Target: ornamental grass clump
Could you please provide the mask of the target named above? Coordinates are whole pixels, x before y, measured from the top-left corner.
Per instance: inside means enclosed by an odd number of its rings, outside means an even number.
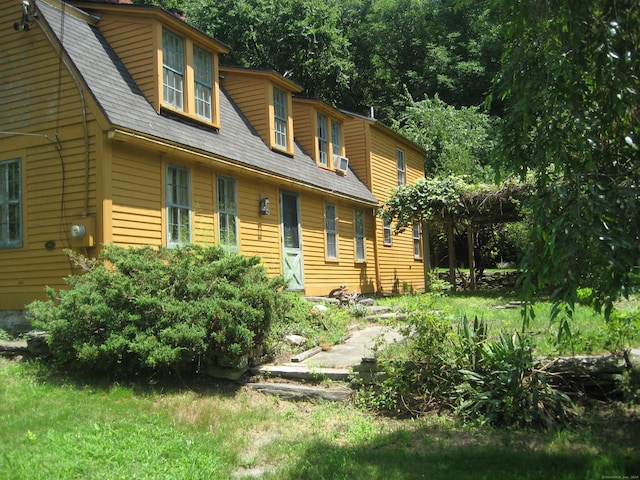
[[[283,285],[282,278],[269,279],[258,258],[229,254],[219,247],[187,246],[176,248],[126,248],[109,245],[104,247],[98,260],[90,260],[72,252],[67,252],[72,262],[83,270],[85,274],[69,276],[66,281],[70,288],[57,291],[47,288],[47,301],[36,301],[27,306],[33,326],[49,331],[52,357],[66,368],[119,376],[171,372],[195,372],[207,365],[244,368],[252,355],[258,355],[271,324],[279,313],[277,298]]]

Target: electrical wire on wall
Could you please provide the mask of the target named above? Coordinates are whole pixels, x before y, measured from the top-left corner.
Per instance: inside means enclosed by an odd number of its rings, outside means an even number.
[[[66,219],[65,198],[66,181],[64,156],[62,149],[62,142],[60,138],[60,106],[61,102],[63,74],[65,70],[69,73],[78,91],[81,104],[82,121],[84,138],[85,161],[84,188],[84,202],[81,216],[85,218],[88,214],[89,190],[90,155],[90,145],[86,103],[83,85],[78,78],[73,69],[65,59],[64,43],[65,25],[65,2],[61,2],[59,43],[53,41],[49,33],[48,28],[40,19],[40,15],[34,14],[35,20],[49,43],[58,54],[57,98],[55,134],[55,142],[61,166],[62,186],[60,204],[60,230],[66,241],[66,246],[70,249],[71,243]],[[74,267],[69,258],[71,271],[74,274]]]

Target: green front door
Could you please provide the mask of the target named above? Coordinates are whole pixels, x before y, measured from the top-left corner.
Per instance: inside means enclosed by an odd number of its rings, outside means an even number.
[[[283,260],[283,270],[285,278],[287,282],[287,289],[297,291],[304,290],[303,262],[301,236],[299,214],[299,198],[297,194],[289,192],[281,191],[281,209]]]

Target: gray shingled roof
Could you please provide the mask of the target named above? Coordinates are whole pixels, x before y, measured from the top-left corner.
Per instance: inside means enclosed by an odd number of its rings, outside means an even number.
[[[378,203],[373,195],[351,170],[344,176],[322,169],[296,143],[294,158],[272,151],[261,139],[222,88],[220,94],[221,129],[217,132],[164,115],[159,115],[144,96],[115,52],[97,28],[68,13],[73,7],[66,4],[64,12],[43,1],[37,3],[42,17],[63,44],[64,49],[74,64],[111,125],[180,144],[198,151],[210,153],[214,157],[220,156],[236,163],[254,168],[317,188],[368,203]]]

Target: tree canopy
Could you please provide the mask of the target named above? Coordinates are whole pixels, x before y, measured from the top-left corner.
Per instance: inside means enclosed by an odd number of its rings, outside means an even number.
[[[556,2],[549,0],[526,0],[518,2],[496,0],[491,3],[505,14],[504,24],[505,52],[493,95],[504,103],[505,113],[501,139],[503,168],[525,175],[532,172],[536,191],[529,203],[534,225],[529,252],[523,265],[527,273],[525,285],[530,293],[550,292],[553,299],[573,307],[578,287],[591,287],[608,313],[620,294],[626,295],[635,284],[640,257],[640,58],[640,4],[635,0],[583,0],[579,2]]]
[[[185,10],[187,22],[230,46],[232,51],[221,58],[221,64],[227,65],[274,69],[279,72],[292,71],[291,79],[303,87],[305,96],[320,98],[330,104],[356,112],[368,113],[373,106],[378,119],[388,124],[403,112],[409,98],[433,97],[437,94],[445,101],[457,107],[481,104],[491,85],[491,79],[496,71],[502,46],[492,11],[479,3],[454,9],[454,0],[431,1],[411,0],[134,0],[140,3]]]

